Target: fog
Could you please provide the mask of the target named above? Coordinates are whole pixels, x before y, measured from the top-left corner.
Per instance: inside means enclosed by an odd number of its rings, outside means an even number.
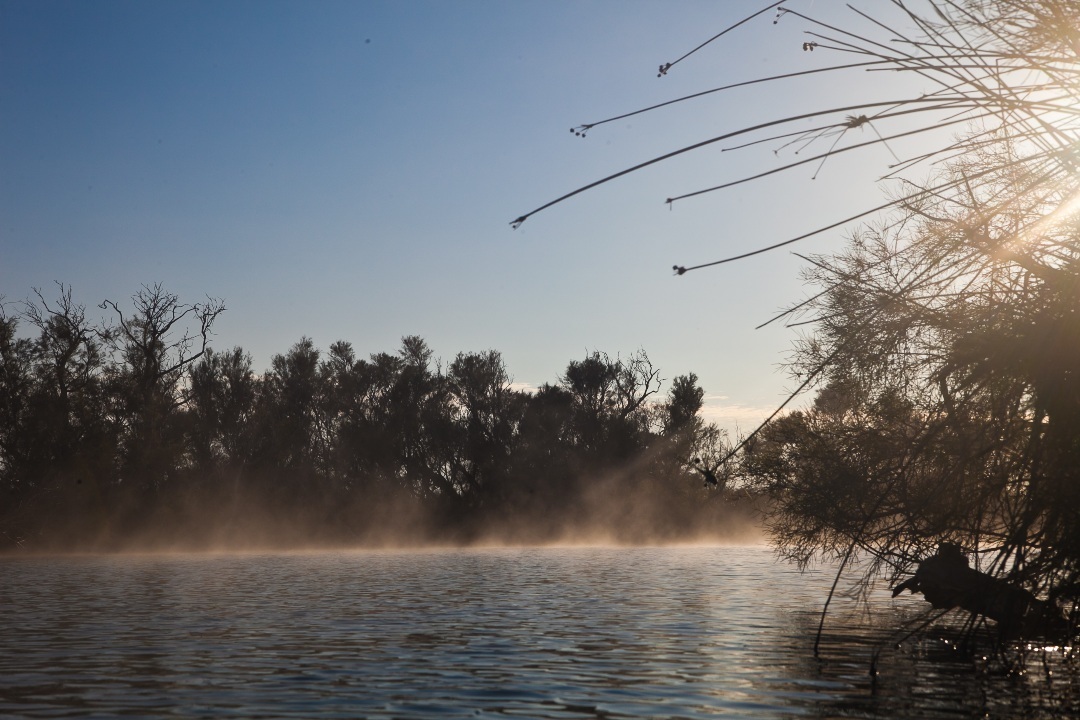
[[[302,551],[336,549],[397,549],[510,546],[635,546],[745,544],[765,542],[755,516],[753,500],[743,492],[709,490],[683,477],[681,487],[643,482],[628,472],[609,474],[584,481],[576,494],[554,503],[550,498],[532,508],[513,511],[462,507],[459,498],[423,499],[398,491],[357,498],[353,504],[288,509],[265,499],[260,482],[237,483],[212,501],[191,494],[136,518],[123,511],[86,517],[60,515],[43,525],[39,535],[5,548],[7,553],[113,553]]]

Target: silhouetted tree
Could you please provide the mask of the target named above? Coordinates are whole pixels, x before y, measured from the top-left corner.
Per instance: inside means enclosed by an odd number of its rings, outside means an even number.
[[[74,302],[70,286],[59,285],[60,297],[52,304],[36,289],[37,302],[25,302],[24,317],[39,331],[34,347],[34,385],[22,430],[35,445],[33,465],[22,470],[40,489],[51,508],[37,511],[48,516],[49,532],[79,531],[85,523],[99,523],[108,513],[110,487],[115,478],[116,427],[108,421],[107,405],[101,382],[104,359],[97,332],[86,319],[85,307]]]
[[[191,430],[191,449],[195,470],[202,472],[211,472],[224,466],[238,467],[251,460],[253,439],[251,429],[258,386],[253,372],[251,356],[238,347],[225,352],[214,352],[211,347],[189,370],[188,407],[192,417]]]
[[[320,401],[325,394],[319,370],[320,353],[310,338],[304,337],[290,348],[287,353],[274,355],[271,360],[271,369],[264,375],[259,401],[259,413],[262,421],[259,454],[260,458],[271,466],[310,474],[316,470],[323,438],[319,434]]]
[[[574,428],[574,397],[560,385],[544,384],[525,402],[508,471],[513,480],[507,503],[507,511],[527,517],[540,517],[557,515],[576,499],[579,464]]]
[[[395,439],[391,446],[394,450],[392,472],[397,482],[420,497],[457,498],[461,491],[457,476],[461,450],[460,436],[452,421],[450,393],[440,373],[432,368],[433,353],[421,337],[407,336],[403,340],[397,356],[381,355],[373,356],[382,385],[378,407],[381,420]]]
[[[183,428],[178,410],[184,400],[182,382],[189,367],[207,351],[212,326],[224,308],[222,302],[210,299],[205,303],[185,304],[158,284],[141,288],[132,298],[133,308],[126,314],[117,303],[105,299],[100,308],[112,310],[116,321],[102,333],[108,347],[118,354],[121,364],[111,368],[108,376],[114,401],[114,416],[121,428],[121,480],[147,491],[157,490],[182,463],[185,448]]]
[[[37,487],[35,480],[28,472],[34,454],[32,436],[24,430],[33,384],[33,345],[29,339],[16,337],[18,318],[7,315],[5,305],[0,300],[0,501],[2,524],[0,528],[6,543],[22,544],[29,533],[30,524],[28,504]]]
[[[690,373],[673,379],[667,402],[664,405],[664,414],[662,420],[664,434],[672,435],[688,429],[695,430],[703,423],[698,414],[703,407],[704,391],[698,384],[698,378],[696,374]]]
[[[585,453],[582,457],[599,464],[625,461],[640,445],[641,432],[647,429],[648,421],[646,401],[658,392],[660,384],[659,371],[655,370],[644,351],[637,351],[626,360],[609,358],[605,353],[593,352],[582,361],[571,361],[559,383],[574,397],[575,414],[572,429],[575,444]]]
[[[462,495],[469,496],[473,502],[500,502],[508,490],[506,484],[513,481],[508,475],[508,465],[523,404],[519,395],[511,389],[511,382],[500,354],[494,350],[478,353],[459,353],[448,368],[446,378],[452,400],[455,420],[462,438],[463,451],[458,459],[456,485]]]

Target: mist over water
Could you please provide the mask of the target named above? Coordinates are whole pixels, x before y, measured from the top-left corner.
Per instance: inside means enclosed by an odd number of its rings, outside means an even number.
[[[831,579],[829,572],[803,574],[775,560],[767,547],[539,548],[219,555],[201,554],[8,558],[0,560],[0,633],[0,715],[35,717],[134,716],[452,718],[821,717],[1009,717],[1023,710],[1027,717],[1057,717],[1066,707],[1049,693],[1069,680],[993,677],[927,643],[883,655],[876,687],[868,674],[869,654],[885,633],[843,598],[835,603],[820,661],[811,655],[821,601]],[[883,599],[891,624],[906,605]]]
[[[699,482],[679,477],[669,481],[640,480],[632,467],[624,472],[611,472],[571,485],[565,492],[512,508],[463,506],[459,498],[421,498],[409,492],[388,488],[344,495],[339,503],[284,505],[266,490],[267,481],[256,478],[249,484],[215,488],[209,501],[205,495],[159,504],[133,520],[108,514],[69,526],[59,522],[6,551],[13,554],[93,553],[232,552],[322,550],[574,545],[643,546],[749,543],[765,542],[753,498],[736,491],[706,491]]]

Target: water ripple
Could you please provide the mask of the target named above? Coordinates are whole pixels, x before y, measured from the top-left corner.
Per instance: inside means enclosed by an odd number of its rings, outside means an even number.
[[[799,574],[775,562],[765,548],[621,549],[578,548],[261,555],[22,558],[0,560],[0,714],[27,717],[214,717],[527,718],[896,717],[956,717],[1014,708],[1015,695],[971,690],[975,669],[926,659],[896,657],[876,689],[869,684],[867,635],[861,631],[829,635],[825,662],[814,661],[811,652],[818,608],[831,577]]]

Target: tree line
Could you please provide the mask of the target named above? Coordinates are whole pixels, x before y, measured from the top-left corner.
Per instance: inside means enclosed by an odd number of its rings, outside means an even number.
[[[323,352],[306,336],[273,358],[267,371],[258,374],[244,349],[216,350],[211,345],[213,323],[225,309],[217,299],[190,305],[158,285],[142,287],[128,305],[104,300],[105,319],[93,321],[62,284],[56,300],[39,293],[20,304],[5,303],[0,319],[0,542],[4,548],[77,549],[415,543],[538,542],[579,539],[636,542],[687,540],[722,531],[747,518],[721,499],[712,470],[727,448],[723,432],[699,418],[704,394],[694,373],[677,376],[661,396],[662,378],[642,349],[622,358],[595,351],[569,363],[560,378],[531,392],[516,389],[498,351],[460,352],[449,363],[437,359],[422,337],[405,336],[397,350],[361,358],[349,342],[338,341]]]

